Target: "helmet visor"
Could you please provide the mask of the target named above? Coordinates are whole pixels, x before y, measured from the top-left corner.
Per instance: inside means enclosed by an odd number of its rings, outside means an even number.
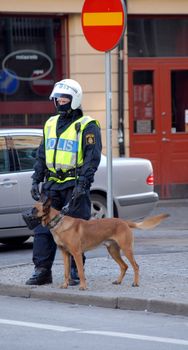
[[[56,98],[60,97],[64,97],[64,95],[71,96],[71,99],[77,92],[77,90],[73,88],[73,87],[60,82],[56,83],[49,98],[51,99],[55,97]]]

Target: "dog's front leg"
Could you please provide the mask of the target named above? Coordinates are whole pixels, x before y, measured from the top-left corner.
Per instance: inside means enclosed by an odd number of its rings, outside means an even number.
[[[80,284],[79,289],[82,290],[86,290],[87,288],[85,276],[84,271],[83,263],[82,252],[81,253],[77,253],[73,252],[75,253],[72,252],[72,254],[76,263],[76,268],[77,266],[78,273],[80,280]]]
[[[68,288],[69,283],[70,271],[70,254],[66,251],[64,249],[60,249],[63,256],[64,264],[64,280],[63,284],[59,287],[61,288],[65,288],[64,289]]]

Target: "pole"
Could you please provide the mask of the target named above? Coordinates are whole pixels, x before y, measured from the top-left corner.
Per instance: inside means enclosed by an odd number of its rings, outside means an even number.
[[[125,154],[125,146],[124,127],[124,39],[122,38],[118,46],[118,136],[119,152],[119,156],[124,158]]]
[[[113,217],[113,207],[112,176],[112,125],[111,104],[112,100],[111,81],[111,51],[107,51],[106,53],[105,51],[105,73],[106,95],[106,138],[107,160],[107,215],[109,218]]]

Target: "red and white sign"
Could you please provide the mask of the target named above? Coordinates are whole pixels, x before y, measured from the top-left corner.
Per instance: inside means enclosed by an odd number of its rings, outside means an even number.
[[[82,11],[82,24],[83,32],[88,42],[91,46],[97,50],[106,52],[111,50],[117,46],[120,40],[124,33],[125,27],[125,6],[123,0],[85,0]]]
[[[48,74],[48,75],[42,78],[40,78],[40,76],[38,72],[37,71],[32,74],[33,81],[32,79],[31,83],[31,87],[34,93],[41,96],[49,96],[51,92],[55,82],[54,81],[52,74]],[[39,75],[39,79],[35,79],[38,77]]]

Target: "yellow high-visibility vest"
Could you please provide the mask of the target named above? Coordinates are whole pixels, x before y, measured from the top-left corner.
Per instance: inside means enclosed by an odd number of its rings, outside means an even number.
[[[88,124],[93,120],[99,126],[99,122],[95,120],[88,116],[83,116],[71,124],[58,138],[56,132],[56,127],[59,115],[49,118],[47,121],[44,128],[45,144],[45,149],[46,165],[49,170],[55,174],[57,170],[61,169],[61,171],[65,173],[67,171],[71,169],[75,169],[76,165],[76,154],[78,151],[77,160],[77,166],[81,167],[83,163],[82,140],[83,131]],[[74,179],[76,177],[66,177],[66,179],[62,180],[56,178],[51,175],[48,181],[53,180],[59,183]],[[78,137],[75,127],[76,123],[80,123],[80,130],[78,133]]]

